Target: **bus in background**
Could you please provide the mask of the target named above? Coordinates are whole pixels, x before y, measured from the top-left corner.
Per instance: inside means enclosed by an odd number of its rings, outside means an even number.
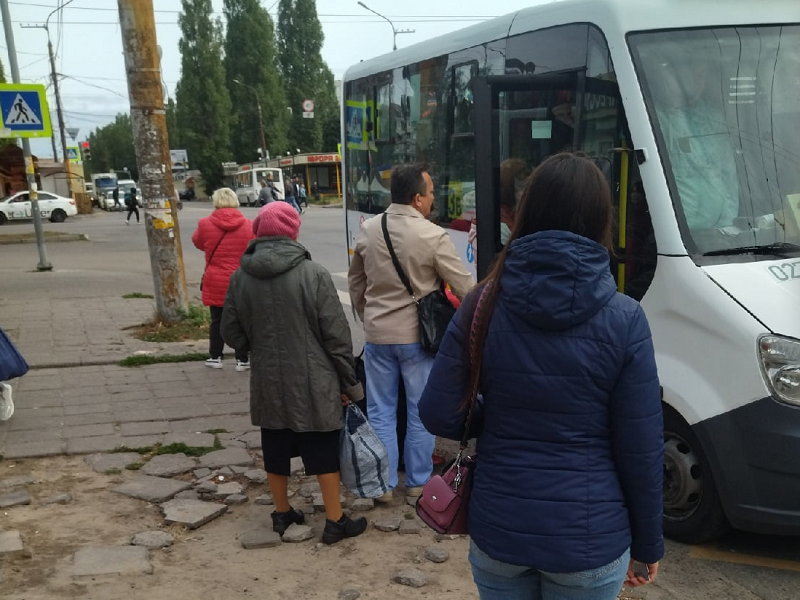
[[[267,178],[271,175],[274,183],[274,187],[277,193],[277,199],[284,200],[284,182],[283,171],[278,168],[256,167],[251,164],[249,165],[244,165],[236,173],[233,178],[233,183],[240,205],[245,206],[255,206],[257,200],[261,189],[260,181]]]
[[[800,36],[797,10],[784,0],[767,0],[760,5],[736,2],[734,10],[721,10],[716,0],[641,0],[543,0],[530,8],[363,62],[348,69],[343,81],[342,134],[346,228],[349,253],[353,253],[361,222],[388,207],[390,169],[398,163],[428,162],[436,184],[435,221],[448,229],[465,263],[481,278],[509,236],[526,177],[548,156],[563,151],[581,151],[595,162],[609,181],[615,205],[615,250],[611,266],[620,291],[642,302],[651,326],[662,388],[665,425],[664,530],[673,539],[696,543],[717,537],[729,526],[762,533],[800,534],[800,359],[800,80],[797,76]]]

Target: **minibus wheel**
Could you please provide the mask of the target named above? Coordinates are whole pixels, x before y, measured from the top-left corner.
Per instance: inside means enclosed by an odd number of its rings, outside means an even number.
[[[663,527],[665,535],[672,539],[687,543],[702,543],[718,538],[730,528],[724,513],[708,461],[698,440],[691,428],[675,410],[665,404],[664,409],[664,483],[663,498],[664,510]]]

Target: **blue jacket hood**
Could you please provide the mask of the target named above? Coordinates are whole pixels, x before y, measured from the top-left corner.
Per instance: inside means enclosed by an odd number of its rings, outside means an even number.
[[[587,238],[566,231],[543,231],[511,241],[502,276],[500,295],[510,311],[532,325],[549,330],[562,330],[584,322],[596,314],[616,294],[616,287],[609,268],[609,254],[605,247]]]

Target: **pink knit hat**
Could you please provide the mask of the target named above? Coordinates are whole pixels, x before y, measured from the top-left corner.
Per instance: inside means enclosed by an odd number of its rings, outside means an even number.
[[[289,203],[282,201],[273,201],[261,208],[257,216],[253,221],[253,232],[257,237],[274,236],[279,236],[288,237],[294,240],[297,239],[301,222],[299,215],[296,210]]]

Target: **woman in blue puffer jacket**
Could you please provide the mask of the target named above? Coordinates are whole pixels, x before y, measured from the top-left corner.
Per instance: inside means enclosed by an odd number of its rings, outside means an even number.
[[[528,179],[510,240],[483,285],[489,286],[477,318],[477,348],[482,348],[477,466],[469,509],[470,561],[481,599],[615,600],[623,584],[635,586],[654,580],[663,551],[662,522],[663,432],[659,385],[649,325],[638,302],[617,292],[609,264],[612,212],[610,190],[601,172],[589,159],[562,153],[543,162]],[[421,419],[430,433],[460,440],[466,420],[466,396],[469,380],[469,331],[481,285],[466,298],[446,333],[419,405]],[[634,560],[646,563],[643,576],[634,575]]]

